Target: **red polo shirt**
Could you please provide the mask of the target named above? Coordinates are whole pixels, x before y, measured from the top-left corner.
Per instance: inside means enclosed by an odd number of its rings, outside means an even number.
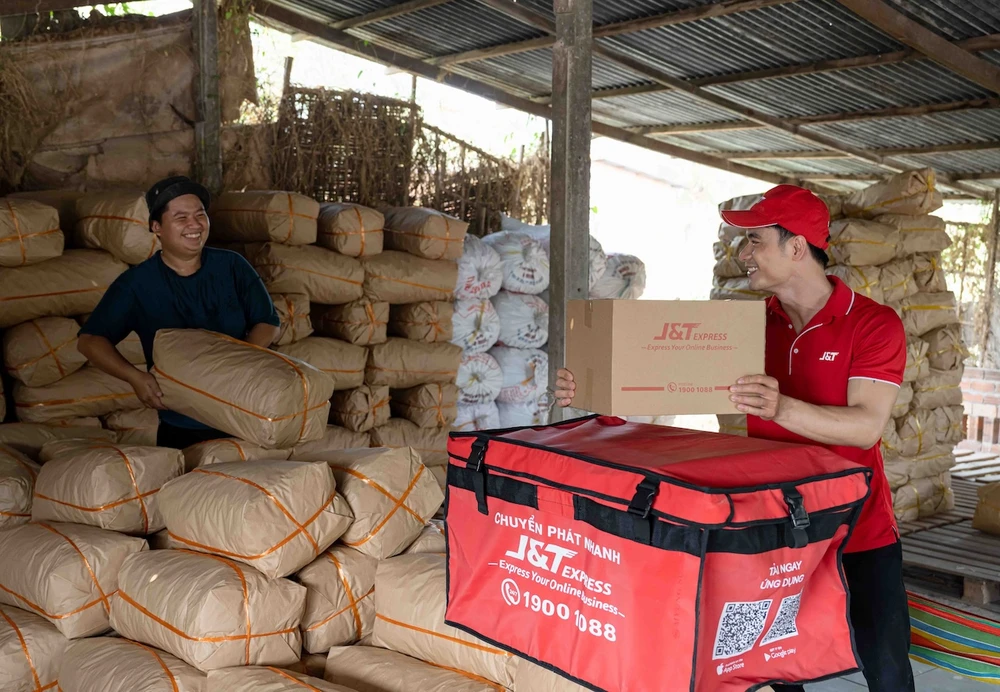
[[[778,300],[774,296],[767,301],[765,363],[766,374],[777,379],[781,394],[812,404],[827,406],[847,406],[848,380],[853,379],[873,379],[900,386],[906,363],[906,338],[901,320],[892,309],[856,293],[836,277],[829,277],[834,290],[827,303],[798,334]],[[869,449],[835,445],[823,445],[835,453],[873,470],[870,495],[863,508],[857,525],[844,552],[872,550],[889,545],[898,540],[890,489],[884,471],[880,443]],[[753,437],[810,444],[818,444],[759,417],[748,416],[748,434]]]

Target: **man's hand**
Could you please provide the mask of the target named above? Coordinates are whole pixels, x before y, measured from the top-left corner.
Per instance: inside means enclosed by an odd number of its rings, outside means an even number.
[[[566,369],[562,368],[557,371],[557,377],[554,394],[557,404],[561,407],[566,407],[570,406],[575,395],[576,385],[573,373]]]
[[[147,372],[143,372],[136,370],[136,374],[129,381],[140,401],[147,407],[159,410],[168,410],[162,401],[162,392],[154,376]]]
[[[779,414],[781,407],[782,396],[779,391],[779,384],[775,378],[764,375],[741,377],[736,384],[730,388],[731,393],[730,400],[737,404],[737,409],[741,412],[757,416],[765,420],[774,420]]]

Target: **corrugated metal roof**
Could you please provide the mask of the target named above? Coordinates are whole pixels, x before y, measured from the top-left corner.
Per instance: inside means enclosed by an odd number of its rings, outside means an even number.
[[[600,43],[679,79],[694,79],[805,65],[818,61],[870,56],[906,50],[902,44],[833,0],[798,0],[772,6],[599,39]],[[928,59],[707,86],[708,92],[777,118],[843,114],[997,97],[992,92]],[[357,35],[397,45],[414,54],[433,56],[481,49],[542,36],[542,32],[477,0],[452,0],[436,6],[364,26]],[[848,146],[860,148],[909,148],[968,142],[1000,141],[1000,109],[978,109],[926,115],[846,121],[807,126],[801,131],[825,134]],[[663,90],[594,101],[594,119],[623,127],[692,125],[740,120],[739,113],[680,92]],[[886,0],[910,18],[954,41],[1000,33],[1000,0]],[[552,51],[541,49],[464,63],[454,68],[461,73],[507,87],[512,93],[542,95],[551,91]],[[761,128],[657,137],[700,152],[741,151],[792,151],[822,148],[779,129]],[[593,15],[597,26],[712,4],[721,0],[594,0]],[[747,165],[783,173],[871,173],[885,170],[864,160],[848,159],[750,161]],[[1000,168],[1000,150],[914,156],[905,161],[914,165],[934,165],[946,174],[977,173]],[[400,0],[273,0],[286,5],[296,5],[334,21],[398,4]],[[647,76],[595,55],[592,86],[596,89],[612,89],[653,83]],[[552,0],[515,0],[521,6],[554,20]],[[1000,49],[977,54],[985,60],[1000,67]]]

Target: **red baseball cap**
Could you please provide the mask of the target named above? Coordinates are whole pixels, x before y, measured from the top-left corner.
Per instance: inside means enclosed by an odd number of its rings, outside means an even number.
[[[766,192],[761,199],[748,210],[742,211],[725,210],[720,212],[726,223],[739,228],[761,228],[775,225],[779,225],[792,233],[803,237],[812,245],[825,251],[828,247],[830,217],[828,207],[819,197],[809,190],[793,185],[779,185]]]

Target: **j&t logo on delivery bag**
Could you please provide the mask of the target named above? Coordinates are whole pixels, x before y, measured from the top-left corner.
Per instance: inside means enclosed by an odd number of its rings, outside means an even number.
[[[577,552],[555,544],[547,544],[542,541],[521,534],[519,545],[517,551],[506,551],[506,557],[522,561],[526,559],[528,563],[535,567],[553,572],[557,572],[563,560],[572,558],[577,555]],[[550,556],[553,560],[550,567]],[[542,553],[549,553],[548,556]]]
[[[662,333],[658,336],[653,337],[653,341],[672,340],[691,340],[692,334],[694,329],[700,326],[700,323],[664,323]]]

